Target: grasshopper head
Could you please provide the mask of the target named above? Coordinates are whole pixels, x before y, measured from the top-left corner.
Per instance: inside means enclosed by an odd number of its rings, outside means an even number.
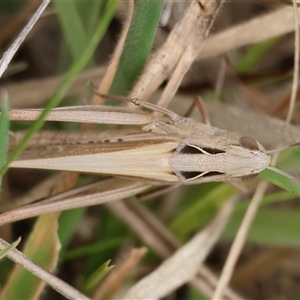
[[[226,164],[226,175],[229,177],[234,177],[245,178],[250,177],[259,173],[269,166],[270,162],[270,156],[266,152],[263,146],[251,137],[247,136],[243,136],[238,139],[238,143],[232,143],[228,145]]]

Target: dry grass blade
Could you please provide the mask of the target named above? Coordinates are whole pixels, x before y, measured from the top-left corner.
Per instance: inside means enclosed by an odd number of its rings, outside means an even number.
[[[216,275],[208,268],[204,266],[203,265],[193,280],[191,280],[192,285],[197,289],[203,294],[207,296],[211,300],[214,292],[218,282],[218,279]],[[238,294],[236,291],[229,287],[226,287],[223,294],[223,299],[226,300],[244,300],[245,298]]]
[[[121,34],[119,38],[113,54],[109,64],[105,75],[98,89],[97,88],[98,93],[102,94],[106,94],[108,92],[116,72],[117,68],[123,49],[126,38],[131,22],[133,14],[134,8],[134,0],[129,0],[128,3],[127,19],[126,20]],[[96,95],[93,98],[92,103],[96,105],[102,104],[102,98]]]
[[[199,14],[198,19],[195,19],[194,30],[190,34],[190,40],[188,44],[185,48],[166,86],[163,93],[158,102],[158,105],[166,108],[174,96],[178,88],[181,83],[184,76],[188,71],[205,43],[205,40],[208,34],[219,9],[224,1],[208,1],[203,3],[203,8],[201,8]],[[190,18],[193,19],[193,14],[192,12]],[[196,10],[196,6],[194,9]]]
[[[291,95],[289,108],[288,113],[286,119],[286,124],[288,124],[291,122],[293,113],[294,112],[297,95],[299,76],[299,64],[300,46],[299,22],[299,18],[300,18],[297,12],[297,4],[295,0],[293,0],[294,16],[294,20],[295,40],[294,63],[294,69],[292,90]]]
[[[53,94],[56,89],[58,85],[62,80],[64,76],[57,76],[43,79],[29,80],[21,82],[14,84],[7,85],[8,94],[10,95],[10,106],[13,108],[21,108],[42,107],[47,99]],[[68,95],[73,94],[82,93],[86,86],[86,82],[89,80],[99,81],[103,78],[105,71],[105,67],[97,67],[85,71],[78,76],[71,88],[68,91]]]
[[[32,189],[25,194],[9,202],[1,203],[0,208],[0,212],[2,212],[16,208],[21,206],[25,206],[31,203],[40,199],[45,198],[52,194],[54,189],[57,187],[58,183],[63,181],[64,179],[64,175],[63,173],[59,173],[47,179],[46,179],[32,188]]]
[[[39,19],[41,15],[44,11],[50,2],[50,0],[44,0],[43,2],[27,24],[24,28],[20,34],[14,41],[7,51],[4,53],[3,57],[0,62],[0,78],[1,78],[8,65],[11,61],[13,57],[25,39],[26,37],[32,29],[35,24]]]
[[[40,203],[30,205],[17,209],[0,214],[0,225],[44,214],[75,208],[96,205],[112,201],[123,199],[137,194],[152,186],[146,183],[114,178],[106,180],[67,192],[57,196],[54,196],[45,200]],[[54,201],[62,198],[67,198],[60,201]],[[70,195],[75,195],[71,197]]]
[[[144,208],[139,202],[126,200],[107,204],[108,208],[116,215],[124,221],[146,244],[163,258],[169,258],[180,246],[180,244],[176,237],[172,235],[158,219],[154,214]],[[217,277],[206,267],[203,265],[198,270],[196,277],[191,280],[192,285],[208,297],[212,297],[215,288],[217,283]],[[240,299],[242,298],[228,288],[225,292],[226,299]]]
[[[84,295],[74,288],[61,280],[55,276],[34,263],[22,253],[15,249],[6,255],[7,257],[27,270],[44,281],[54,289],[58,291],[68,299],[84,299],[88,300],[89,298]],[[6,248],[9,244],[0,238],[0,250]]]
[[[294,15],[293,8],[289,7],[285,7],[283,8],[265,15],[260,16],[241,24],[234,26],[215,35],[208,39],[197,59],[202,59],[212,57],[243,46],[263,41],[294,31]],[[300,17],[300,7],[297,11]]]
[[[160,85],[165,80],[168,78],[174,68],[180,61],[186,50],[189,60],[193,60],[194,53],[196,45],[201,48],[203,41],[207,35],[217,10],[223,1],[205,1],[204,4],[205,9],[204,11],[196,1],[191,1],[182,18],[173,29],[164,45],[158,49],[146,66],[142,75],[130,94],[133,97],[143,98],[146,101]],[[182,74],[176,78],[176,85],[180,83]],[[177,86],[172,92],[177,91]],[[172,50],[170,54],[170,49]],[[191,62],[189,62],[190,67]],[[186,70],[181,72],[186,72]]]
[[[235,201],[228,201],[213,220],[204,230],[197,234],[188,242],[178,250],[168,259],[163,262],[161,266],[152,273],[145,277],[130,289],[124,297],[126,299],[143,299],[148,298],[155,299],[159,299],[169,294],[169,293],[190,280],[195,276],[204,259],[211,249],[219,237],[227,221],[231,214]]]
[[[162,257],[169,257],[177,248],[180,244],[176,238],[171,234],[157,218],[147,210],[137,201],[128,200],[112,203],[108,203],[107,206],[112,212],[123,220],[139,237],[143,239],[144,242]]]
[[[20,31],[24,26],[24,25],[28,19],[28,16],[33,14],[36,10],[42,1],[40,0],[39,1],[31,0],[26,3],[19,12],[16,13],[8,22],[5,27],[5,30],[1,30],[0,35],[0,47],[3,48],[7,43],[8,45],[11,41],[11,37],[15,37]]]
[[[221,276],[214,294],[213,299],[217,300],[222,298],[224,288],[228,285],[229,282],[232,275],[233,269],[240,254],[240,252],[244,244],[250,227],[253,221],[260,204],[262,198],[265,193],[268,186],[268,183],[264,181],[261,181],[258,186],[249,206],[249,207],[237,234],[234,241],[222,272]]]

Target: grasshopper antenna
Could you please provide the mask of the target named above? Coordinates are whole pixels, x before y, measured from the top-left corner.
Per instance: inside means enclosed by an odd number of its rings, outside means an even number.
[[[266,151],[267,154],[271,154],[283,151],[283,150],[293,147],[300,146],[300,142],[299,142],[286,146],[282,147],[277,149],[271,150]]]

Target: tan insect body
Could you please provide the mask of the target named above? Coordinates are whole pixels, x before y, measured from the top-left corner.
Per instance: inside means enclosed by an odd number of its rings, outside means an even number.
[[[228,132],[196,121],[192,119],[181,117],[173,112],[137,99],[130,100],[138,105],[161,112],[169,117],[169,119],[156,119],[150,122],[152,118],[142,113],[139,119],[139,113],[123,108],[116,111],[122,114],[122,122],[128,125],[133,114],[135,120],[141,120],[145,125],[142,132],[126,133],[122,134],[122,130],[114,136],[107,139],[102,139],[89,134],[87,141],[81,138],[78,142],[72,139],[72,134],[66,134],[65,138],[59,135],[60,142],[55,142],[55,135],[49,136],[49,144],[43,134],[43,143],[39,144],[38,138],[34,145],[28,147],[18,159],[12,163],[11,167],[77,171],[79,172],[94,173],[126,177],[131,177],[149,180],[160,183],[175,184],[181,183],[186,184],[193,184],[214,181],[236,181],[257,174],[269,166],[270,162],[270,156],[260,144],[252,138],[233,132]],[[98,122],[106,123],[118,116],[112,107],[100,106],[94,110],[99,112]],[[11,119],[19,119],[26,115],[26,120],[31,120],[37,118],[38,110],[15,111],[11,112]],[[80,122],[85,122],[89,114],[82,114],[81,109],[73,109],[71,118]],[[64,110],[70,116],[65,108],[61,108],[48,116],[48,120],[57,120],[56,115],[57,111],[60,115],[59,120],[64,120],[63,115]],[[113,120],[114,125],[119,121]],[[88,111],[92,110],[89,106]]]

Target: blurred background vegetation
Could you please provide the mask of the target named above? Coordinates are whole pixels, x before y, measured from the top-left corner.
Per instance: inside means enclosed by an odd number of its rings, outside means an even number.
[[[57,93],[71,88],[60,104],[65,106],[89,103],[91,99],[87,85],[90,79],[98,85],[102,78],[121,31],[126,14],[126,1],[63,1],[55,0],[50,6],[29,35],[6,72],[1,82],[1,88],[9,88],[9,107],[43,107],[54,92],[59,95],[53,103],[58,104],[63,93]],[[192,98],[197,94],[209,101],[215,97],[215,86],[220,69],[226,61],[226,74],[220,98],[238,108],[243,106],[281,119],[286,113],[290,91],[289,86],[293,69],[294,34],[290,33],[270,40],[231,51],[228,55],[195,62],[182,83],[179,92]],[[253,226],[233,280],[233,286],[240,293],[250,299],[300,299],[299,247],[300,243],[299,201],[292,193],[272,186],[263,200],[262,207]],[[67,211],[60,216],[58,232],[62,248],[59,254],[58,276],[86,294],[90,294],[110,269],[105,265],[111,260],[116,265],[131,247],[144,245],[143,241],[121,220],[104,206],[90,208]],[[177,191],[142,203],[153,212],[182,243],[207,224],[225,201],[237,192],[226,183],[210,183],[192,187],[183,187]],[[110,93],[126,95],[140,74],[149,55],[162,44],[182,14],[185,3],[175,2],[171,17],[166,25],[158,27],[163,1],[136,1],[135,13],[118,69]],[[0,1],[0,47],[2,54],[12,42],[39,5],[39,1]],[[0,227],[0,236],[10,242],[22,235],[24,244],[27,237],[34,235],[41,244],[39,250],[33,253],[32,259],[37,260],[41,253],[45,253],[45,257],[39,258],[43,263],[54,256],[53,245],[44,243],[57,230],[51,221],[35,224],[36,220],[31,219]],[[258,1],[230,1],[224,5],[214,24],[212,34],[277,8],[281,4],[256,0]],[[2,201],[11,201],[25,194],[33,187],[53,173],[49,171],[23,170],[10,170],[3,180]],[[208,257],[207,263],[216,273],[220,272],[230,245],[249,203],[250,196],[246,195],[238,204],[221,240]],[[38,285],[36,278],[21,274],[11,287],[17,294],[6,294],[12,297],[29,299]],[[126,278],[128,282],[136,281],[160,264],[163,259],[150,249],[133,274]],[[298,174],[299,151],[292,150],[281,157],[279,168]],[[184,286],[170,295],[170,299],[204,299],[204,296],[190,286]],[[1,260],[0,283],[4,286],[13,264],[8,260]],[[43,129],[62,130],[78,130],[78,124],[59,124],[50,122]],[[30,123],[12,122],[10,127],[12,131],[28,129]],[[43,299],[59,299],[60,295],[49,289],[43,295]],[[95,176],[81,175],[78,181],[78,185],[96,180]],[[293,123],[298,124],[300,116],[299,110],[294,113]],[[67,79],[62,80],[61,74],[67,74]]]

